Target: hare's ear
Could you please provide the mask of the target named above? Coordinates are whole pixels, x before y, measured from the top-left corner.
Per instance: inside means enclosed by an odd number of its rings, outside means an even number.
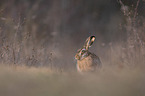
[[[88,37],[84,45],[84,47],[87,51],[89,49],[95,40],[95,36],[92,36]]]

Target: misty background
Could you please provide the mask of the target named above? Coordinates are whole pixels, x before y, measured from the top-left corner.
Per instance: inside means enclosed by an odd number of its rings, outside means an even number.
[[[122,0],[122,3],[127,7],[123,7],[118,0],[89,0],[91,1],[85,0],[1,0],[0,3],[0,54],[1,54],[0,58],[0,62],[4,64],[12,64],[34,66],[48,66],[52,68],[55,67],[62,68],[66,68],[70,69],[75,68],[76,62],[74,58],[75,54],[78,49],[82,47],[87,37],[93,35],[97,37],[93,45],[90,49],[91,52],[93,52],[100,57],[103,62],[108,62],[103,64],[110,65],[113,61],[116,64],[122,64],[119,62],[126,61],[121,59],[126,57],[121,57],[113,59],[119,53],[112,53],[115,52],[123,53],[119,47],[124,48],[125,44],[128,38],[127,35],[128,29],[124,26],[128,26],[127,20],[127,16],[125,16],[121,8],[127,8],[128,13],[136,10],[137,14],[136,16],[138,20],[138,24],[137,28],[141,26],[143,27],[139,28],[142,30],[140,36],[141,40],[144,41],[145,31],[145,26],[144,22],[139,21],[144,21],[145,13],[145,1],[142,0]],[[114,50],[112,47],[117,45]],[[139,1],[139,5],[137,6],[137,1]],[[124,56],[123,54],[120,56]]]

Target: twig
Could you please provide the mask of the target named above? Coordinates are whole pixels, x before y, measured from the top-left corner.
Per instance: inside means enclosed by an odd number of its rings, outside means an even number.
[[[136,5],[135,10],[134,19],[135,19],[137,15],[137,11],[139,4],[140,0],[138,0]]]

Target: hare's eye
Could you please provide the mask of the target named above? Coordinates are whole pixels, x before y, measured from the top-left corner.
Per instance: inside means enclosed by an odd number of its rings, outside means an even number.
[[[84,51],[86,50],[82,50],[82,53],[86,52]]]
[[[87,50],[82,50],[81,53],[82,56],[86,51]]]
[[[82,52],[86,52],[86,48],[85,50],[83,47]]]

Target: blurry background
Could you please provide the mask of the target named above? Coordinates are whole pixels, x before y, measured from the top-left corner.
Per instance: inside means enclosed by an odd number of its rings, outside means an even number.
[[[32,66],[47,66],[52,68],[56,68],[54,67],[65,69],[63,68],[71,69],[75,68],[76,62],[74,56],[78,49],[82,47],[87,37],[94,35],[96,36],[96,40],[92,47],[89,51],[93,52],[99,56],[104,64],[105,65],[118,65],[122,67],[124,63],[126,65],[144,64],[144,56],[145,26],[144,20],[145,14],[145,1],[141,0],[89,0],[91,1],[85,0],[1,0],[0,3],[0,63],[7,64],[25,65]]]

